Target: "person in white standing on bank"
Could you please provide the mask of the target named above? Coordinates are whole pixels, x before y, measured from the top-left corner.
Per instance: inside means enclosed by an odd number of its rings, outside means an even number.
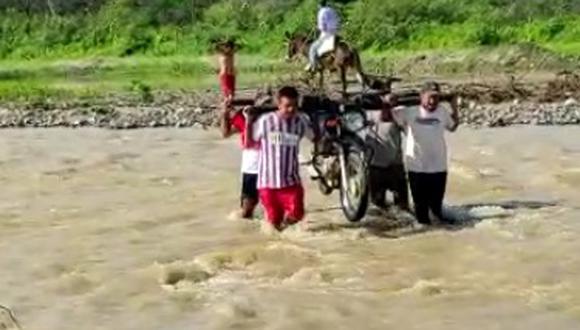
[[[426,82],[421,91],[421,105],[417,107],[397,107],[393,109],[393,119],[405,129],[406,143],[404,152],[409,181],[415,209],[415,215],[419,223],[427,225],[432,224],[429,215],[429,211],[443,223],[451,224],[449,220],[444,218],[442,214],[442,207],[446,188],[448,165],[448,156],[445,138],[445,131],[455,132],[459,124],[458,101],[456,97],[451,101],[451,112],[440,105],[440,86],[434,82]]]
[[[330,38],[336,37],[337,34],[340,27],[340,19],[336,11],[328,5],[328,1],[322,0],[320,3],[320,8],[317,17],[317,26],[320,33],[319,37],[311,46],[309,52],[309,64],[306,69],[308,71],[312,71],[317,68],[318,52],[321,46]]]

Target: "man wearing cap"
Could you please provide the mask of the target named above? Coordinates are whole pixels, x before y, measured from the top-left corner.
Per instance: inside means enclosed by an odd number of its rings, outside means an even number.
[[[404,130],[406,134],[406,140],[404,150],[405,159],[411,191],[414,203],[416,217],[419,223],[427,225],[432,224],[429,215],[429,211],[443,223],[449,223],[442,215],[442,207],[446,188],[448,159],[445,137],[445,131],[455,132],[459,124],[458,100],[455,96],[451,102],[451,112],[440,105],[440,86],[434,82],[426,82],[421,91],[420,106],[407,108],[399,107],[393,108],[393,118]]]

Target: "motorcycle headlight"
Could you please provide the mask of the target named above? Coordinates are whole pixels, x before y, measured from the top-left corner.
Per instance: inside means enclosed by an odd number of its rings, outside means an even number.
[[[353,132],[356,132],[363,129],[366,125],[366,119],[363,113],[356,111],[353,111],[343,114],[343,119],[344,127],[349,130]]]

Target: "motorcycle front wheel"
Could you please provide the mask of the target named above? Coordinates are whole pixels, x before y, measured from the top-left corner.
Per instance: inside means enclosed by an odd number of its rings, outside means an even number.
[[[368,174],[368,165],[367,154],[363,146],[353,139],[349,139],[350,141],[344,147],[345,154],[346,180],[341,180],[340,189],[340,202],[342,210],[346,218],[351,222],[359,222],[366,214],[369,201]]]

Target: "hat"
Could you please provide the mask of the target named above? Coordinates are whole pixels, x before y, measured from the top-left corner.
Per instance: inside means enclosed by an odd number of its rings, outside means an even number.
[[[437,92],[437,93],[441,92],[441,90],[440,86],[437,82],[433,81],[428,81],[424,83],[421,89],[421,93],[432,92]]]

